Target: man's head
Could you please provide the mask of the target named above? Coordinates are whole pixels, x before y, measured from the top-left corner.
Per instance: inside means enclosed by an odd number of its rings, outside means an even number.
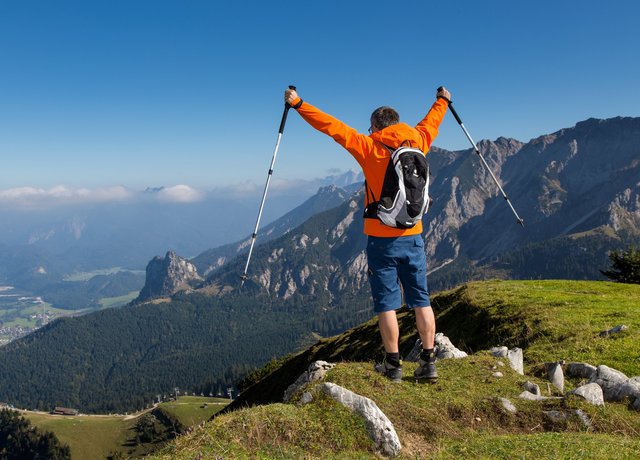
[[[381,130],[389,126],[399,123],[400,119],[398,112],[394,109],[388,106],[384,106],[378,108],[372,113],[370,118],[371,126],[370,130],[373,132]]]

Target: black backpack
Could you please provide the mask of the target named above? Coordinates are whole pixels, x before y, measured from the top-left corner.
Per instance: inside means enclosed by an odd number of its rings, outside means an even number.
[[[377,218],[384,224],[391,227],[407,229],[415,226],[426,212],[431,202],[428,192],[429,182],[429,167],[424,153],[419,149],[408,146],[401,146],[395,150],[385,145],[391,154],[385,175],[379,201],[365,183],[367,197],[372,196],[369,204],[365,209],[364,218]]]

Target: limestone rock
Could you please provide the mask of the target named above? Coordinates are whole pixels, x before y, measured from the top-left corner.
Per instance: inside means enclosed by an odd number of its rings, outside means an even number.
[[[574,378],[584,378],[591,379],[593,375],[598,371],[596,367],[586,363],[581,363],[573,362],[566,365],[566,372],[567,376]]]
[[[580,409],[578,409],[574,411],[575,414],[585,427],[586,429],[591,428],[592,425],[591,420],[587,414],[583,411]]]
[[[522,349],[518,348],[509,349],[505,346],[500,346],[498,347],[492,347],[490,351],[494,357],[502,358],[505,357],[508,359],[511,368],[523,376],[524,373],[523,360],[523,356]]]
[[[523,353],[522,349],[518,348],[515,348],[508,350],[507,355],[510,365],[513,369],[521,375],[524,375],[523,357]]]
[[[602,406],[604,405],[604,398],[602,388],[596,383],[590,383],[579,387],[572,391],[570,394],[576,395],[581,397],[591,404],[593,405]]]
[[[599,365],[596,372],[591,378],[590,383],[597,383],[602,388],[605,401],[620,401],[619,394],[619,387],[628,381],[629,379],[626,375],[605,365]]]
[[[311,363],[306,371],[298,377],[298,379],[286,389],[283,398],[284,403],[290,402],[291,398],[303,387],[310,383],[323,379],[327,371],[336,366],[334,364],[319,360]]]
[[[517,409],[509,399],[500,397],[502,398],[498,398],[501,403],[502,407],[507,411],[511,413],[517,413]]]
[[[569,418],[567,414],[565,412],[553,410],[549,410],[551,411],[543,411],[543,413],[550,421],[554,423],[558,423],[565,422]]]
[[[391,421],[386,416],[371,399],[364,397],[333,383],[323,383],[322,388],[323,392],[346,407],[354,411],[364,418],[368,434],[375,443],[378,449],[386,456],[396,456],[400,453],[401,447],[399,439]]]
[[[628,398],[630,401],[634,401],[640,397],[640,382],[630,379],[625,382],[617,386],[611,395],[613,401],[622,401]]]
[[[507,357],[508,353],[508,349],[505,345],[500,347],[491,347],[490,351],[494,357]]]
[[[136,302],[141,302],[155,298],[170,296],[178,292],[192,289],[202,283],[203,279],[198,273],[195,265],[184,258],[178,255],[173,251],[168,251],[164,258],[157,256],[149,262],[146,268],[146,278],[145,285],[140,292]]]
[[[541,392],[540,387],[536,384],[529,381],[527,381],[523,386],[524,390],[525,390],[535,395],[540,396]]]
[[[605,331],[600,332],[599,335],[601,337],[608,337],[612,335],[613,334],[619,333],[628,329],[628,326],[624,325],[620,325]]]
[[[448,337],[441,333],[437,333],[435,337],[435,345],[434,349],[437,359],[461,358],[468,357],[467,353],[456,348],[452,343]],[[404,361],[411,362],[417,362],[422,349],[422,344],[421,339],[417,339],[412,350],[404,359]]]
[[[562,367],[560,363],[556,362],[557,363],[551,363],[547,365],[549,381],[562,393],[564,392],[564,375]]]
[[[304,392],[301,397],[299,401],[299,404],[302,405],[308,404],[312,402],[313,400],[313,396],[308,392]]]
[[[552,399],[563,399],[560,397],[547,397],[539,395],[536,395],[527,391],[523,391],[518,397],[518,398],[526,400],[536,401],[540,401]]]

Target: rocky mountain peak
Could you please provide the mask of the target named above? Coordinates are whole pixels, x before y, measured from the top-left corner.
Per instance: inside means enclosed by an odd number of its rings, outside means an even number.
[[[204,280],[199,274],[194,264],[172,251],[168,251],[164,258],[157,256],[150,261],[146,268],[146,283],[135,302],[140,302],[154,298],[170,296],[180,291],[189,290],[199,285]]]

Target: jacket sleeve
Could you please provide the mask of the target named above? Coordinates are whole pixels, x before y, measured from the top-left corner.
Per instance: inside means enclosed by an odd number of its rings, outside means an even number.
[[[420,134],[424,143],[423,150],[426,153],[430,147],[433,141],[436,137],[438,133],[438,129],[446,113],[449,104],[443,99],[439,97],[433,105],[423,120],[416,125],[416,129]]]
[[[304,102],[296,109],[303,119],[307,122],[314,128],[321,132],[330,136],[339,144],[351,153],[358,163],[362,166],[364,162],[365,153],[373,149],[374,143],[369,136],[359,133],[354,129],[337,119],[323,112],[310,104]],[[297,99],[293,105],[294,107],[301,99]]]

